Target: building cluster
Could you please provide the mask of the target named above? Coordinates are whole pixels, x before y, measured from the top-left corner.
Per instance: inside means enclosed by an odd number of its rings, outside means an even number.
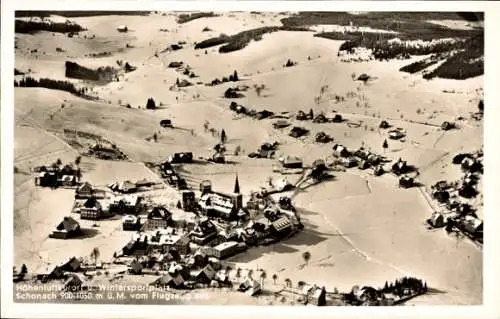
[[[348,304],[358,306],[390,306],[399,304],[412,298],[427,292],[427,283],[419,279],[412,277],[403,277],[390,283],[386,282],[383,288],[377,289],[373,287],[367,286],[360,288],[358,286],[354,286],[350,292],[342,294],[344,301]]]
[[[48,166],[43,166],[35,167],[34,170],[37,174],[35,177],[35,185],[45,187],[57,188],[58,187],[73,187],[79,184],[81,176],[81,172],[79,168],[71,164],[64,164],[59,160]]]
[[[463,174],[461,179],[453,182],[439,181],[431,186],[431,194],[433,199],[439,204],[441,211],[435,211],[427,221],[429,227],[436,228],[444,227],[448,232],[455,231],[459,231],[478,243],[482,244],[483,240],[483,222],[476,214],[471,201],[479,195],[478,185],[483,173],[483,163],[482,165],[483,154],[481,150],[474,153],[458,154],[453,158],[452,163],[456,165],[460,165]]]
[[[252,246],[269,244],[292,235],[302,227],[290,200],[283,197],[276,205],[268,204],[263,209],[249,208],[243,205],[243,197],[240,192],[238,177],[236,177],[234,191],[230,193],[214,191],[210,182],[206,180],[201,182],[198,199],[194,191],[188,190],[182,191],[182,200],[177,208],[196,217],[192,219],[184,219],[182,223],[174,220],[172,210],[162,206],[155,206],[148,209],[144,221],[138,221],[139,217],[130,215],[123,218],[123,230],[138,230],[124,247],[115,254],[119,262],[128,264],[131,273],[155,272],[166,273],[173,278],[182,278],[182,282],[193,278],[193,272],[198,273],[207,267],[216,270],[220,267],[220,261],[243,251]],[[177,269],[172,274],[171,269]]]
[[[145,180],[134,183],[128,181],[118,182],[107,185],[107,189],[97,188],[88,182],[81,183],[75,190],[75,200],[72,213],[80,215],[80,220],[92,220],[96,221],[118,215],[122,215],[122,231],[131,231],[131,239],[123,248],[114,254],[114,262],[124,264],[130,274],[151,273],[161,275],[153,284],[187,289],[200,286],[213,285],[219,286],[229,284],[228,276],[221,267],[221,260],[241,252],[253,246],[269,244],[292,235],[303,227],[289,198],[282,197],[278,203],[266,200],[267,196],[259,196],[256,207],[248,207],[244,204],[239,183],[238,176],[236,176],[233,192],[223,192],[214,190],[209,180],[202,181],[197,190],[180,187],[180,201],[175,205],[168,206],[152,203],[136,192],[142,187],[149,187],[153,184]],[[84,235],[84,231],[75,217],[66,216],[48,237],[58,239],[68,239]],[[184,153],[161,166],[163,177],[178,177],[171,162],[181,162],[187,159]],[[249,277],[238,283],[238,290],[254,294],[261,290],[260,285]],[[50,279],[60,279],[62,275],[58,267],[53,271],[41,276],[43,280]],[[70,278],[73,282],[80,277],[76,274]]]
[[[362,170],[370,170],[374,176],[380,176],[387,172],[390,172],[399,178],[399,186],[405,188],[416,186],[416,180],[409,175],[416,172],[416,168],[400,158],[392,163],[389,168],[384,168],[385,164],[391,161],[362,147],[355,151],[350,150],[344,146],[336,143],[333,147],[333,155],[338,158],[337,164],[348,169],[356,167]]]

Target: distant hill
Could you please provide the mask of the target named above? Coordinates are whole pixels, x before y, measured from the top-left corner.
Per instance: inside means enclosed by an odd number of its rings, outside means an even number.
[[[48,17],[51,15],[56,15],[66,17],[86,17],[95,16],[118,15],[122,15],[145,16],[150,14],[150,11],[30,11],[20,10],[15,12],[15,17],[19,18],[20,17],[29,17],[31,16]]]

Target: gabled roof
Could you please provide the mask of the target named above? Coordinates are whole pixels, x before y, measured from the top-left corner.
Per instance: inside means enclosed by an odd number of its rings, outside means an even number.
[[[198,271],[197,275],[196,273],[196,277],[197,277],[203,274],[210,280],[214,278],[216,273],[210,265],[206,265],[205,267]]]
[[[76,191],[79,193],[82,192],[84,193],[91,192],[94,188],[89,182],[85,182],[79,187],[78,187]]]
[[[171,282],[173,278],[171,275],[167,274],[158,278],[149,284],[152,285],[167,285]]]
[[[94,208],[99,209],[103,206],[101,204],[96,198],[92,197],[86,200],[83,205],[84,208]]]
[[[74,231],[78,230],[80,226],[78,222],[76,220],[69,216],[65,216],[63,220],[56,228],[61,231],[63,230],[68,232],[70,231]]]
[[[170,219],[171,215],[171,213],[164,207],[159,206],[155,206],[148,214],[148,219],[161,219],[166,220]]]

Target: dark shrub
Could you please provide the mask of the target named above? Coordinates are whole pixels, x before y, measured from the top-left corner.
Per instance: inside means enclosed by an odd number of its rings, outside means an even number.
[[[211,12],[195,12],[197,13],[186,14],[182,14],[178,16],[177,22],[181,24],[186,23],[193,20],[206,17],[214,17],[219,16]]]

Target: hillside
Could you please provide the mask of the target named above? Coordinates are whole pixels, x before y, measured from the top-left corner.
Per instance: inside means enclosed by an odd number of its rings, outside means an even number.
[[[443,179],[454,180],[461,174],[450,162],[454,154],[476,150],[483,142],[483,123],[471,117],[483,96],[483,32],[481,28],[455,30],[429,21],[456,21],[456,14],[400,14],[396,17],[373,13],[368,15],[307,13],[292,14],[235,12],[179,18],[179,13],[119,13],[112,15],[102,12],[58,12],[86,29],[70,37],[65,33],[40,32],[16,34],[15,68],[22,73],[15,76],[17,82],[27,78],[66,81],[85,92],[86,98],[60,90],[40,87],[15,87],[14,165],[19,171],[15,174],[14,253],[15,264],[27,263],[30,269],[65,259],[67,251],[87,256],[93,246],[102,246],[101,259],[109,258],[131,238],[120,230],[119,220],[102,221],[95,237],[63,243],[47,239],[48,232],[71,210],[73,191],[43,189],[34,186],[31,170],[36,166],[49,164],[58,159],[71,163],[92,144],[105,139],[128,157],[127,161],[106,161],[84,156],[82,162],[84,179],[101,186],[120,180],[159,179],[144,163],[163,161],[175,152],[192,151],[196,159],[210,156],[220,139],[216,132],[226,131],[229,164],[198,162],[178,168],[193,189],[204,179],[210,179],[217,189],[231,192],[236,173],[246,200],[249,193],[281,175],[273,171],[277,159],[254,159],[247,156],[265,142],[280,142],[276,158],[292,155],[300,156],[308,167],[316,159],[330,158],[335,142],[357,150],[361,145],[395,160],[400,157],[420,168],[422,182],[429,185]],[[426,304],[480,304],[482,300],[482,251],[465,240],[459,241],[440,232],[428,232],[422,224],[433,210],[417,188],[406,190],[398,188],[396,179],[388,174],[379,178],[356,168],[346,172],[335,172],[335,179],[297,192],[293,200],[301,211],[305,229],[297,236],[276,244],[252,249],[228,260],[235,267],[266,268],[269,274],[277,273],[281,281],[290,278],[348,290],[354,285],[377,285],[395,277],[409,274],[425,278],[444,294],[424,298]],[[356,42],[352,49],[378,44],[375,38],[391,39],[395,34],[402,40],[414,41],[421,30],[426,40],[451,36],[466,39],[460,51],[452,45],[439,53],[457,50],[454,55],[433,57],[434,52],[419,52],[403,59],[372,59],[348,63],[338,53],[348,40]],[[117,78],[100,81],[66,77],[65,61],[71,61],[90,70],[118,68]],[[229,110],[232,101],[255,111],[267,110],[286,118],[291,126],[284,129],[273,129],[274,118],[259,120]],[[340,114],[346,121],[339,123],[318,123],[297,120],[295,116],[299,110],[330,116]],[[382,119],[405,131],[406,137],[401,141],[390,140],[387,149],[382,147],[388,133],[378,127]],[[165,185],[147,196],[175,205],[180,195],[172,187]],[[201,41],[220,37],[222,32],[232,40],[202,49],[195,48]],[[292,125],[307,128],[310,135],[297,139],[288,135]],[[232,99],[224,98],[224,91],[241,86],[244,97]],[[315,134],[323,131],[333,138],[333,143],[315,143]],[[211,85],[212,81],[233,75],[236,70],[240,81]],[[54,12],[18,12],[18,17],[37,15],[54,18]],[[457,122],[458,130],[443,131],[440,127],[443,121]],[[244,44],[229,52],[219,50],[232,41]],[[312,256],[308,266],[304,266],[302,253],[307,250]],[[243,32],[278,25],[272,32]],[[138,68],[127,73],[121,69],[125,62]],[[173,128],[161,127],[160,120],[171,119]],[[155,101],[156,109],[145,109],[149,98]],[[468,73],[463,64],[473,64],[476,71]],[[118,33],[117,26],[126,25],[130,31]],[[308,28],[313,31],[291,31],[292,27]],[[370,78],[366,81],[356,80],[362,73]],[[189,80],[189,87],[175,83]],[[168,67],[171,63],[180,61],[179,67]],[[347,28],[365,27],[362,32]],[[93,228],[91,222],[84,222],[84,227]],[[466,19],[474,22],[474,15]]]

